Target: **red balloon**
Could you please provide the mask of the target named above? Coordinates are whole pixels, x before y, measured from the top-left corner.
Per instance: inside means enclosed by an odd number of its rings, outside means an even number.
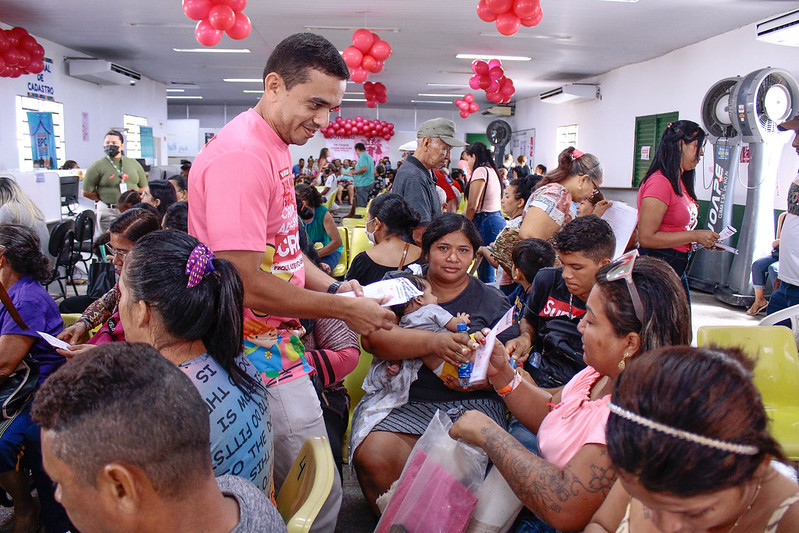
[[[512,83],[510,84],[506,84],[502,86],[499,92],[505,97],[512,97],[515,93],[515,89]]]
[[[489,72],[489,78],[492,80],[497,80],[501,79],[504,75],[504,71],[502,67],[496,66],[492,68],[491,68]]]
[[[236,14],[231,7],[225,4],[216,4],[211,9],[208,16],[208,20],[213,27],[219,30],[225,31],[231,28],[235,22],[235,18]]]
[[[29,50],[38,43],[37,42],[36,39],[30,35],[26,35],[19,38],[18,48],[24,50]]]
[[[353,45],[364,53],[368,53],[374,41],[373,33],[366,29],[362,28],[355,31],[352,38]]]
[[[383,135],[383,138],[388,141],[389,140],[390,140],[393,135],[391,134],[387,134]]]
[[[521,22],[519,18],[512,11],[498,15],[496,22],[497,30],[502,34],[507,36],[515,34],[519,29]]]
[[[341,116],[337,116],[335,120],[336,123],[339,124],[343,122],[344,122],[344,120]]]
[[[325,131],[323,134],[324,137],[329,139],[329,138],[333,137],[333,133],[329,131]]]
[[[195,29],[195,37],[200,44],[204,46],[213,46],[219,43],[224,32],[213,27],[207,19],[205,19],[198,22]]]
[[[476,75],[480,76],[484,76],[488,74],[489,70],[488,64],[484,61],[477,59],[473,61],[471,66],[472,70]]]
[[[387,95],[385,94],[378,94],[376,98],[377,102],[378,102],[382,104],[387,102]]]
[[[38,43],[36,43],[33,48],[28,50],[29,54],[33,57],[40,59],[44,56],[45,51],[43,47]]]
[[[381,41],[374,42],[370,49],[369,54],[377,60],[385,61],[390,55],[392,50],[390,45],[387,41],[379,40]]]
[[[469,114],[477,112],[479,109],[479,108],[478,104],[474,103],[471,103],[469,107]]]
[[[488,7],[486,0],[479,0],[477,7],[477,11],[478,17],[482,20],[486,22],[493,22],[497,19],[497,14]]]
[[[532,17],[536,14],[536,9],[540,10],[539,0],[514,0],[513,5],[513,12],[521,19],[527,19]]]
[[[500,86],[500,84],[498,80],[492,80],[490,84],[488,89],[486,89],[487,94],[488,93],[495,93],[499,92]]]
[[[361,67],[370,72],[374,72],[374,67],[376,66],[376,62],[375,58],[370,55],[366,54],[363,57],[361,64]]]
[[[363,52],[354,46],[350,46],[345,49],[342,53],[342,57],[350,69],[356,68],[360,66],[363,59]]]
[[[373,87],[376,94],[386,94],[386,89],[385,85],[380,82],[376,82]]]
[[[384,61],[382,60],[376,60],[375,66],[373,70],[371,71],[374,73],[379,73],[384,67]]]
[[[469,113],[467,110],[463,110],[460,112],[460,116],[465,119],[469,117]]]
[[[353,82],[357,83],[361,83],[365,82],[368,78],[369,74],[367,70],[361,67],[357,67],[350,70],[350,77]]]
[[[200,21],[208,17],[210,11],[213,6],[212,0],[183,0],[182,5],[183,11],[189,19]]]
[[[21,27],[15,27],[10,30],[7,30],[17,37],[18,40],[23,38],[25,36],[29,35],[28,31]]]
[[[370,91],[374,88],[376,84],[373,82],[365,82],[363,85],[364,91]]]
[[[252,25],[250,18],[242,12],[237,12],[235,15],[235,22],[226,32],[228,36],[235,40],[241,40],[246,38],[251,33]]]
[[[486,0],[486,3],[489,9],[498,15],[506,12],[510,10],[513,6],[513,0]]]
[[[247,0],[214,0],[214,3],[219,4],[225,4],[231,7],[234,12],[241,12],[245,8],[247,4]]]
[[[17,49],[17,53],[19,57],[17,65],[25,69],[31,61],[31,57],[29,53],[23,50]]]
[[[8,44],[8,48],[11,49],[11,48],[16,49],[19,41],[19,36],[13,33],[12,30],[5,30],[5,39]]]
[[[41,58],[33,58],[28,65],[27,70],[32,74],[38,74],[44,70],[44,64]]]
[[[500,103],[502,100],[502,95],[496,92],[491,92],[486,94],[486,96],[489,101],[496,103]]]
[[[5,34],[5,31],[1,30],[0,31],[0,53],[2,53],[9,49],[11,47],[9,42],[8,41]]]
[[[11,72],[10,77],[15,78],[21,77],[23,70],[19,67],[14,66],[16,67],[12,67],[12,71]]]
[[[539,3],[535,12],[532,17],[522,19],[521,24],[527,27],[531,27],[535,26],[540,23],[543,17],[543,12]]]
[[[463,100],[469,103],[475,102],[474,101],[474,95],[470,93],[469,93],[464,96]]]
[[[497,59],[492,59],[488,61],[488,64],[489,70],[494,68],[495,67],[501,67],[501,61]]]
[[[454,101],[454,103],[458,108],[463,109],[463,104],[466,104],[466,107],[468,107],[468,103],[467,103],[462,99],[459,98]]]
[[[375,108],[377,104],[377,102],[373,100],[370,100],[366,102],[367,107],[370,108]]]
[[[483,90],[487,90],[491,85],[492,82],[488,76],[481,76],[479,79],[478,84],[478,88]]]
[[[5,51],[3,56],[7,65],[12,67],[18,65],[21,58],[19,53],[16,48],[12,48]]]
[[[475,75],[470,78],[469,83],[470,88],[474,90],[478,90],[479,88],[479,84],[480,76],[476,75]]]

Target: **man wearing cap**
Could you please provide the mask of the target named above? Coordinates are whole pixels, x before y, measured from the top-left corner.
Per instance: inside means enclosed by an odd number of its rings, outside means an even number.
[[[422,123],[417,132],[417,147],[413,154],[408,156],[404,164],[398,169],[392,190],[404,197],[420,216],[420,224],[414,231],[414,240],[420,245],[422,234],[433,218],[441,212],[441,204],[436,188],[436,178],[431,170],[442,167],[449,158],[451,147],[466,147],[466,143],[455,137],[455,125],[453,121],[443,118],[435,118]]]
[[[786,215],[781,234],[779,253],[779,274],[780,286],[772,293],[767,310],[767,314],[771,314],[783,309],[799,304],[799,173],[796,178],[790,185],[788,194]],[[782,131],[793,131],[795,135],[792,144],[799,156],[799,113],[795,117],[779,125],[778,129]]]

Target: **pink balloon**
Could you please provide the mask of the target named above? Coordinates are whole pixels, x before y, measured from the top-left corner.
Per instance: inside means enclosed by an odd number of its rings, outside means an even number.
[[[363,122],[364,120],[362,116],[358,115],[357,115],[354,120],[354,122],[360,121]],[[348,119],[349,121],[353,121],[353,119]]]
[[[469,103],[475,102],[474,101],[474,95],[470,93],[467,93],[463,98],[463,100]]]
[[[208,17],[210,11],[213,6],[212,0],[183,0],[182,5],[183,11],[186,16],[192,20],[201,21]]]
[[[231,7],[235,13],[241,12],[245,8],[247,4],[247,0],[213,0],[217,4],[225,4]]]
[[[242,40],[249,36],[252,28],[252,24],[250,18],[242,12],[237,12],[235,15],[235,22],[226,32],[229,37],[236,40]]]
[[[195,29],[195,37],[200,44],[204,46],[213,46],[219,43],[224,32],[213,27],[207,19],[205,19],[198,22]]]
[[[374,43],[370,49],[369,54],[377,60],[385,61],[391,54],[391,47],[389,43],[385,41],[381,40]]]
[[[501,67],[501,61],[497,59],[493,59],[489,60],[488,65],[489,70],[494,68],[497,67]]]
[[[522,19],[521,24],[527,27],[531,27],[535,26],[540,23],[543,17],[543,12],[539,3],[535,12],[532,17]]]
[[[469,117],[469,114],[468,110],[463,110],[460,112],[460,116],[465,119]]]
[[[504,71],[502,67],[496,66],[492,68],[491,68],[489,72],[489,78],[492,80],[497,80],[501,79],[504,75]]]
[[[479,79],[478,84],[478,88],[482,90],[486,90],[490,87],[492,82],[488,76],[481,76]]]
[[[465,100],[459,98],[454,101],[454,103],[458,108],[463,109],[464,107],[468,108],[468,103],[464,101]]]
[[[377,102],[373,100],[370,100],[366,102],[367,107],[370,108],[375,108],[377,104]]]
[[[477,11],[478,17],[482,20],[486,22],[493,22],[497,19],[497,14],[488,7],[486,0],[480,0],[477,6]]]
[[[225,4],[216,4],[211,9],[208,16],[208,20],[213,27],[219,30],[225,31],[231,28],[235,22],[236,14],[231,7]]]
[[[384,61],[382,60],[376,60],[375,66],[372,71],[374,73],[379,73],[384,67]]]
[[[353,45],[364,53],[368,53],[374,41],[373,33],[366,29],[362,28],[355,31],[352,38]]]
[[[513,4],[513,0],[486,0],[486,3],[489,9],[498,15],[504,13],[512,9]]]
[[[350,77],[353,82],[357,83],[361,83],[365,82],[368,78],[369,74],[367,70],[361,67],[357,67],[350,70]]]
[[[516,16],[521,19],[527,19],[533,17],[538,9],[540,11],[540,5],[539,0],[514,0],[513,5],[513,11]]]
[[[488,74],[489,70],[488,64],[484,61],[477,59],[473,61],[471,66],[472,70],[476,75],[480,76],[484,76]]]
[[[496,93],[498,92],[500,88],[500,84],[498,80],[492,80],[489,87],[486,91],[488,93]]]
[[[505,97],[511,97],[515,93],[515,89],[513,85],[511,84],[506,84],[501,87],[501,88],[499,92]]]
[[[502,34],[507,36],[515,34],[519,29],[521,22],[519,18],[512,11],[498,15],[496,22],[497,30]]]
[[[479,109],[479,108],[478,104],[474,103],[471,103],[469,106],[469,114],[477,112]]]
[[[469,83],[470,88],[474,90],[478,90],[479,88],[479,84],[480,76],[476,75],[475,75],[470,78]]]
[[[374,69],[376,65],[376,60],[372,55],[364,54],[361,64],[361,67],[370,72],[374,73]]]
[[[344,122],[344,120],[341,116],[337,116],[335,120],[336,123],[339,124],[343,122]]]
[[[342,53],[342,57],[350,69],[356,68],[360,66],[363,59],[363,54],[357,47],[351,46],[345,49]]]

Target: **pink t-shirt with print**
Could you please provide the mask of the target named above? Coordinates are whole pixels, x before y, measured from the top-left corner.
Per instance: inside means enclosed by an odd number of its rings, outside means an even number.
[[[189,213],[189,232],[215,251],[256,251],[264,254],[260,268],[301,288],[305,282],[304,264],[299,244],[298,224],[294,183],[288,146],[256,111],[251,109],[234,118],[207,144],[194,160],[189,179],[190,208]],[[300,338],[304,330],[296,318],[271,315],[248,308],[244,308],[245,353],[261,374],[267,386],[290,380],[310,372]]]
[[[640,213],[643,198],[652,197],[658,199],[668,206],[658,231],[671,232],[686,231],[694,228],[696,224],[698,213],[697,205],[689,196],[681,181],[680,184],[682,195],[677,195],[674,191],[671,184],[662,172],[656,171],[640,186],[637,197],[637,207]],[[692,248],[691,243],[673,247],[676,251],[689,252]]]
[[[589,366],[577,374],[564,386],[561,397],[561,403],[546,416],[539,427],[538,440],[541,457],[563,469],[585,444],[595,444],[606,445],[605,429],[610,411],[607,406],[610,395],[594,401],[590,400],[591,389],[601,376],[596,370]]]

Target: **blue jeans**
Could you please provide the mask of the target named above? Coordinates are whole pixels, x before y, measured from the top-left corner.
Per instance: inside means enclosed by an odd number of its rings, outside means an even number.
[[[476,214],[473,221],[479,232],[484,245],[486,246],[494,242],[499,234],[504,228],[506,224],[505,220],[500,211],[494,212],[484,212]],[[495,269],[485,260],[478,266],[478,278],[485,283],[493,283],[495,280]]]
[[[793,285],[784,281],[781,281],[779,288],[772,293],[767,310],[767,315],[769,315],[792,306],[799,304],[799,286]],[[785,325],[790,328],[791,324],[789,320],[780,323],[780,325]]]
[[[755,288],[765,288],[768,270],[771,265],[778,260],[769,255],[754,261],[751,268],[752,272],[752,283]]]
[[[319,258],[320,262],[329,265],[332,271],[339,263],[342,253],[342,252],[337,250],[331,253],[324,257]]]

